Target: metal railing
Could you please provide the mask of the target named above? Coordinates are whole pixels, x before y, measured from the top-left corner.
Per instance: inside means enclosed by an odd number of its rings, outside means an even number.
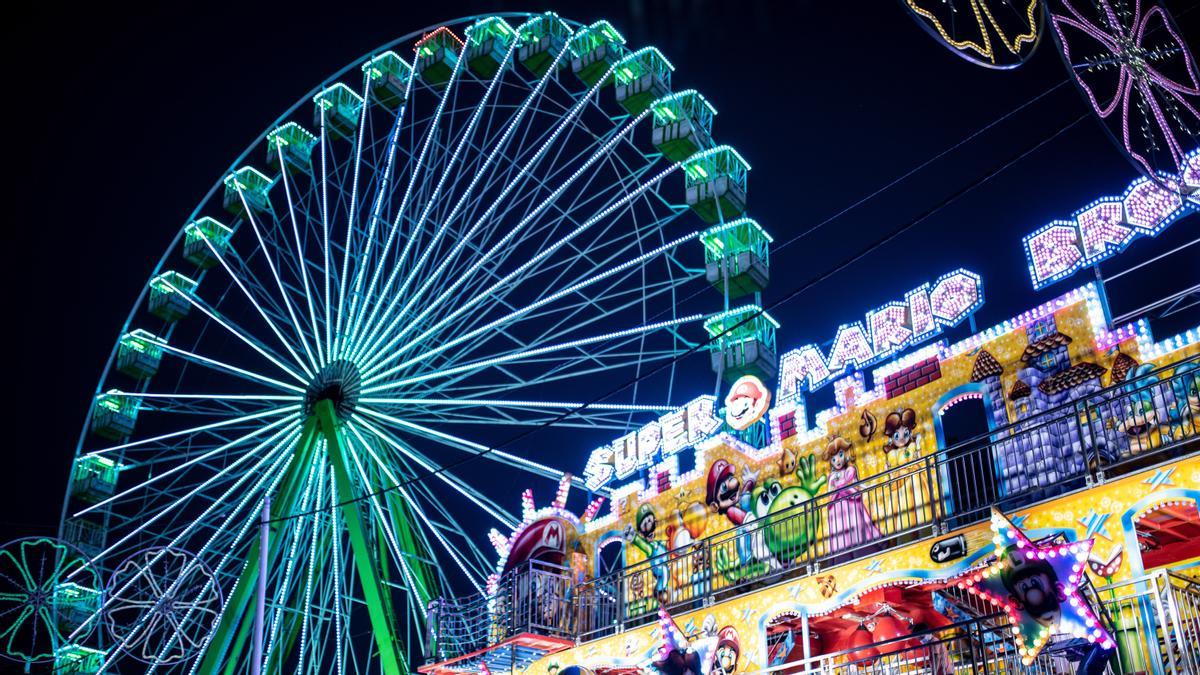
[[[437,599],[429,606],[428,621],[433,630],[432,653],[426,655],[426,661],[443,661],[486,648],[522,633],[531,633],[560,637],[571,637],[578,631],[575,622],[579,614],[574,604],[569,569],[537,561],[529,561],[511,570],[500,578],[493,593],[471,596],[462,600]]]
[[[661,605],[672,611],[686,611],[767,585],[872,555],[987,519],[992,506],[1009,511],[1191,452],[1200,445],[1200,355],[1139,376],[1135,381],[1097,390],[988,433],[760,517],[749,517],[743,525],[582,584],[570,584],[568,572],[545,567],[512,570],[502,581],[497,596],[458,603],[444,600],[438,624],[440,653],[466,653],[452,644],[485,646],[500,641],[518,626],[534,632],[589,640],[652,621]],[[450,620],[445,609],[451,607],[462,616]],[[528,581],[515,578],[529,573]]]

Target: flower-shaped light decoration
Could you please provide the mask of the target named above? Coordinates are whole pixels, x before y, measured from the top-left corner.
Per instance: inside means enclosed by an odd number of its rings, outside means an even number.
[[[1041,0],[902,0],[918,23],[937,40],[958,55],[976,64],[999,69],[1010,69],[1021,65],[1034,51],[1040,39],[1042,11]]]
[[[123,650],[135,658],[152,665],[168,665],[184,661],[200,648],[207,631],[218,616],[223,605],[223,596],[214,574],[207,564],[189,552],[163,547],[151,547],[135,553],[118,566],[110,579],[104,611],[110,633]]]
[[[52,661],[64,649],[83,641],[96,626],[95,615],[99,602],[99,577],[87,558],[73,547],[59,540],[41,537],[14,540],[0,548],[0,655],[28,666],[35,663]]]
[[[1114,140],[1143,174],[1177,193],[1187,190],[1179,176],[1185,173],[1187,156],[1200,142],[1200,80],[1194,59],[1170,15],[1156,0],[1049,0],[1050,17],[1063,59],[1085,98]]]
[[[1030,665],[1055,631],[1087,640],[1105,650],[1114,649],[1114,641],[1078,591],[1092,546],[1092,541],[1036,545],[1005,516],[993,508],[991,525],[997,554],[995,560],[983,568],[970,571],[957,582],[957,586],[994,604],[1008,615],[1020,657],[1025,665]]]

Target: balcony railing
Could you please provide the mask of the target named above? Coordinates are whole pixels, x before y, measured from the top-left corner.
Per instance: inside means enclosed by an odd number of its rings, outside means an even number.
[[[1090,644],[1066,635],[1055,635],[1030,666],[1024,666],[1010,627],[1000,614],[969,619],[946,627],[916,632],[902,637],[770,666],[747,675],[852,675],[919,673],[938,675],[958,673],[1009,673],[1066,674],[1079,672],[1080,663]],[[1117,649],[1108,662],[1106,672],[1115,674],[1154,673],[1178,675],[1200,673],[1200,585],[1189,579],[1161,572],[1141,578],[1091,590],[1084,594],[1116,641]]]
[[[428,661],[442,661],[478,651],[523,633],[532,633],[556,637],[575,637],[574,619],[579,615],[573,602],[573,590],[567,569],[536,561],[529,561],[510,571],[500,579],[494,592],[488,595],[475,595],[459,600],[436,600],[430,606],[428,619],[435,632],[433,643],[434,653],[426,656]]]
[[[501,580],[496,596],[442,602],[431,624],[437,632],[438,659],[450,658],[490,645],[523,631],[588,640],[653,621],[660,605],[672,611],[686,611],[767,585],[868,556],[987,519],[992,506],[1009,511],[1194,451],[1200,444],[1200,368],[1160,377],[1185,363],[1200,364],[1200,355],[1139,377],[1133,382],[1110,387],[825,494],[608,575],[580,584],[572,584],[566,571],[542,565],[512,571]],[[864,526],[860,502],[875,522]]]

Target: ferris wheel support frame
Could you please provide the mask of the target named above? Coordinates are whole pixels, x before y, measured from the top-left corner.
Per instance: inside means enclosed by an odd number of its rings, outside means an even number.
[[[356,569],[363,592],[384,675],[408,675],[409,671],[399,644],[394,613],[368,542],[363,518],[356,500],[345,500],[338,506],[349,537]],[[347,463],[340,422],[330,400],[321,400],[315,404],[313,413],[305,423],[290,469],[278,496],[271,502],[270,517],[275,523],[291,512],[293,503],[299,498],[304,477],[302,471],[321,439],[325,441],[338,495],[353,495],[355,491]],[[201,675],[217,675],[226,661],[226,652],[230,652],[228,663],[237,663],[253,624],[253,612],[249,611],[263,555],[256,543],[226,605],[233,610],[224,613],[205,649],[203,661],[197,671]],[[265,558],[274,561],[281,537],[270,536]],[[406,528],[400,539],[406,549],[416,547]],[[411,550],[406,550],[415,559],[419,559]]]

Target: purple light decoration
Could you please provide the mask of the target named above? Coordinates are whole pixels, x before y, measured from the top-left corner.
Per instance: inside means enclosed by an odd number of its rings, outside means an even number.
[[[1167,11],[1156,2],[1137,0],[1054,0],[1048,4],[1052,24],[1063,57],[1080,90],[1114,139],[1143,174],[1175,192],[1186,190],[1178,178],[1184,171],[1186,157],[1195,147],[1200,128],[1200,81],[1194,60]]]

